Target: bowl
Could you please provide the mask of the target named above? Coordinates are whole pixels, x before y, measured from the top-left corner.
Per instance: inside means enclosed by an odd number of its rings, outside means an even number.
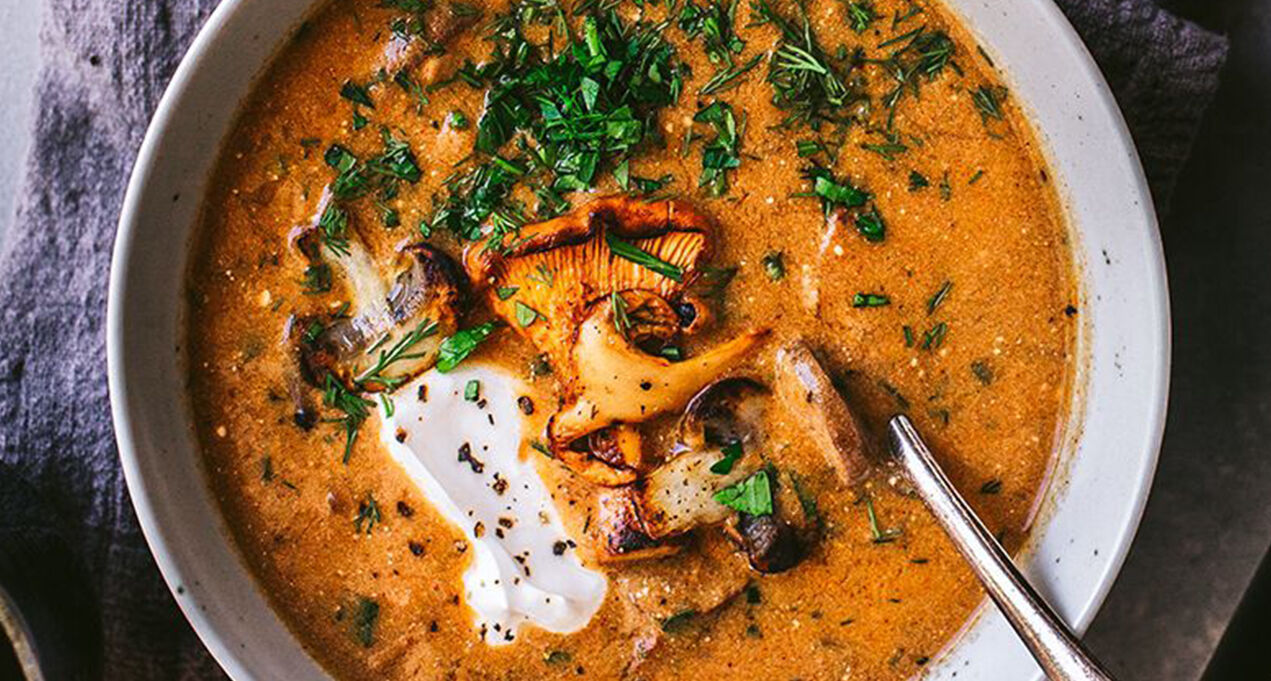
[[[1169,346],[1168,298],[1160,240],[1147,186],[1129,134],[1109,89],[1077,35],[1050,0],[951,0],[950,4],[992,58],[1037,132],[1068,215],[1082,298],[1077,383],[1056,475],[1044,494],[1031,538],[1017,559],[1035,585],[1078,632],[1089,624],[1112,584],[1137,529],[1155,470],[1167,399]],[[315,5],[315,0],[225,0],[209,19],[176,72],[147,132],[128,188],[115,245],[110,283],[107,338],[112,412],[123,469],[141,527],[175,599],[208,649],[233,679],[329,679],[274,612],[241,559],[206,482],[187,399],[182,342],[183,278],[206,184],[239,105],[258,76]],[[928,669],[928,678],[1025,679],[1042,676],[1003,618],[992,607],[984,607]]]

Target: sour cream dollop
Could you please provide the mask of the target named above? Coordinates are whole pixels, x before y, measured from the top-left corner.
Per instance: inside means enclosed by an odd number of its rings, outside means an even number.
[[[467,603],[475,613],[475,625],[488,645],[502,645],[514,641],[521,626],[528,623],[551,632],[566,633],[585,627],[603,602],[608,584],[604,574],[584,567],[575,554],[550,495],[530,459],[522,457],[529,424],[516,401],[531,392],[514,375],[495,367],[471,362],[447,375],[431,370],[398,391],[393,416],[385,419],[381,432],[385,446],[431,503],[466,535],[473,558],[463,577]]]

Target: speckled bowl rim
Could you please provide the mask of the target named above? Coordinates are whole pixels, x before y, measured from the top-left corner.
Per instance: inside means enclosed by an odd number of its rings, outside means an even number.
[[[1083,632],[1103,602],[1127,554],[1148,497],[1163,431],[1169,378],[1170,342],[1168,294],[1161,243],[1147,185],[1126,125],[1101,74],[1073,29],[1050,0],[951,0],[950,4],[999,64],[1015,98],[1030,114],[1069,212],[1082,285],[1081,367],[1058,477],[1046,493],[1037,526],[1022,556],[1025,570],[1075,628]],[[211,164],[238,107],[221,93],[229,71],[242,94],[299,23],[314,0],[225,0],[211,15],[176,72],[156,112],[139,153],[124,202],[112,261],[107,328],[108,371],[115,431],[126,480],[144,534],[175,599],[210,652],[233,679],[324,679],[329,677],[271,609],[236,550],[205,481],[185,399],[180,327],[183,281],[189,241]],[[984,608],[927,670],[929,678],[1042,678],[1004,621],[992,608]]]

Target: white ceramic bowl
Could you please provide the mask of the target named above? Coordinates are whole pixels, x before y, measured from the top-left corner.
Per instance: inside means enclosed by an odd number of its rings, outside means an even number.
[[[1110,92],[1081,42],[1050,0],[951,0],[1000,69],[1040,135],[1069,214],[1082,287],[1079,385],[1057,479],[1047,493],[1034,535],[1020,557],[1034,583],[1079,631],[1089,624],[1115,578],[1134,535],[1154,473],[1167,396],[1169,345],[1168,302],[1161,247],[1150,199],[1136,153]],[[191,236],[218,148],[252,82],[315,4],[315,0],[224,0],[198,36],[164,96],[139,154],[122,213],[111,272],[108,333],[109,375],[116,434],[129,489],[146,538],[181,608],[213,655],[234,679],[323,679],[327,676],[270,608],[235,549],[205,479],[187,405],[181,343],[182,290]],[[1040,678],[1040,673],[999,614],[989,606],[929,670],[930,678],[1015,679]]]

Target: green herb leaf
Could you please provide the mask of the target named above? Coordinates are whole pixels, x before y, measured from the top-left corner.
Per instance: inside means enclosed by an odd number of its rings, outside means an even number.
[[[779,251],[774,251],[766,254],[761,261],[766,274],[771,281],[775,282],[783,279],[786,273],[783,253]]]
[[[855,308],[878,307],[890,305],[890,300],[886,295],[870,293],[857,293],[853,297],[852,304]]]
[[[530,326],[538,320],[540,316],[538,312],[529,306],[517,300],[514,305],[515,315],[517,323],[522,329]]]
[[[464,396],[465,401],[470,402],[476,402],[479,398],[481,385],[479,380],[473,379],[465,383]]]
[[[994,379],[994,373],[991,367],[986,360],[976,360],[970,363],[970,369],[975,378],[984,386],[990,385]]]
[[[496,295],[500,301],[505,301],[509,299],[519,291],[519,287],[498,287],[496,290]]]
[[[358,513],[354,520],[355,530],[358,533],[364,533],[370,535],[375,525],[379,523],[382,519],[381,511],[373,495],[368,492],[364,501],[359,504]]]
[[[931,185],[928,179],[916,170],[912,170],[909,176],[909,191],[916,192]]]
[[[612,232],[606,231],[605,236],[606,243],[615,256],[628,260],[677,282],[684,282],[684,273],[681,268],[665,261],[612,234]]]
[[[356,640],[365,648],[370,648],[375,642],[375,638],[380,612],[380,606],[376,601],[365,597],[359,597],[353,619],[353,629]]]
[[[859,34],[869,29],[878,16],[873,6],[873,3],[867,0],[857,2],[850,2],[847,6],[849,21],[854,31]]]
[[[340,90],[340,96],[345,99],[371,109],[375,108],[374,103],[365,87],[350,80],[346,80]]]
[[[724,446],[721,450],[723,457],[719,460],[710,466],[710,471],[715,474],[722,475],[730,474],[735,464],[743,455],[743,449],[740,442],[734,442]]]
[[[856,225],[859,233],[871,242],[880,242],[885,239],[886,225],[876,207],[871,207],[869,211],[863,212],[858,215],[856,219]]]
[[[872,497],[867,495],[865,498],[865,503],[868,521],[873,543],[877,544],[888,543],[893,541],[904,533],[900,528],[891,528],[883,531],[880,527]]]
[[[674,634],[683,632],[694,621],[698,614],[696,610],[685,610],[676,613],[667,618],[662,621],[661,626],[662,631],[669,634]]]
[[[488,322],[478,326],[462,330],[447,338],[442,342],[438,352],[437,370],[442,373],[448,373],[452,371],[461,363],[483,342],[498,329],[498,324],[494,322]]]
[[[713,496],[714,500],[723,505],[738,511],[756,516],[771,515],[773,511],[773,500],[768,470],[761,470],[737,484],[718,490]]]
[[[1004,482],[997,478],[992,478],[984,483],[979,490],[981,494],[988,495],[995,495],[1000,493]]]
[[[927,302],[927,314],[931,315],[941,306],[948,296],[953,286],[952,281],[945,281],[937,291]]]

